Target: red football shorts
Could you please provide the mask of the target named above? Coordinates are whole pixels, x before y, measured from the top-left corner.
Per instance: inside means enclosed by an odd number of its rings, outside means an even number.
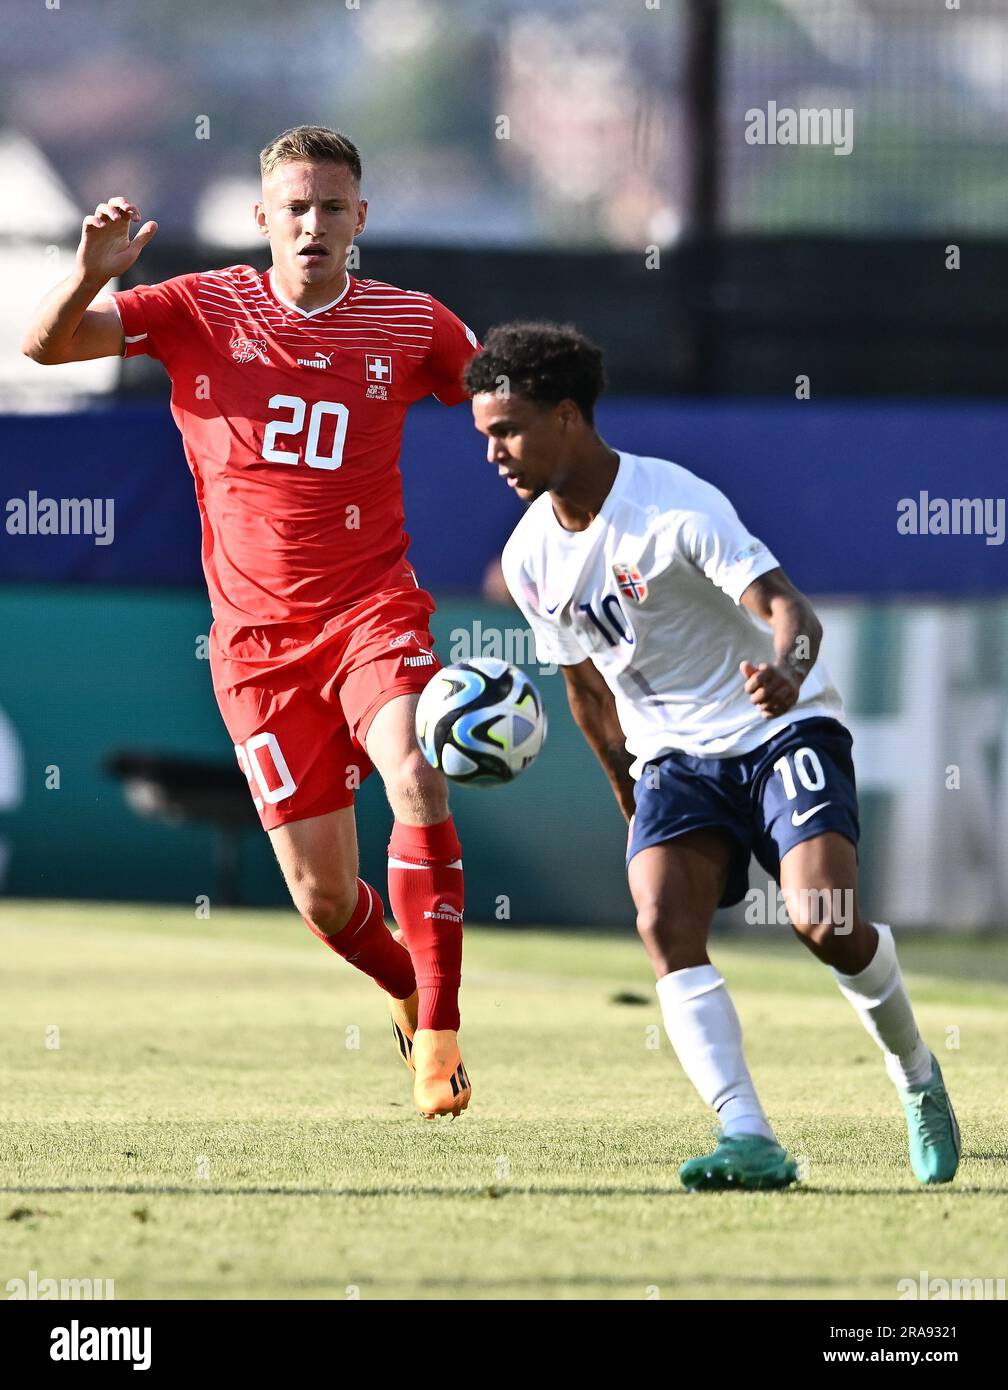
[[[433,653],[428,621],[435,605],[427,591],[412,587],[382,590],[322,623],[295,623],[252,628],[211,629],[210,659],[215,695],[265,830],[353,805],[356,790],[373,768],[364,747],[372,720],[384,704],[401,694],[419,694],[440,665]]]

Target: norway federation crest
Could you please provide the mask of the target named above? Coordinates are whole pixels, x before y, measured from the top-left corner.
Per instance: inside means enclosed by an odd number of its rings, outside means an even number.
[[[617,562],[612,566],[614,576],[618,587],[622,595],[634,603],[643,603],[647,597],[648,591],[647,585],[636,566]]]

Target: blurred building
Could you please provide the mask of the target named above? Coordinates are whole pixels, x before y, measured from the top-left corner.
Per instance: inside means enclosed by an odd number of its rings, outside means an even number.
[[[248,245],[244,214],[256,188],[256,150],[281,129],[307,120],[339,125],[362,147],[375,240],[448,244],[617,248],[674,241],[687,213],[686,59],[694,0],[365,0],[355,9],[314,0],[211,6],[189,0],[162,7],[125,7],[117,0],[93,0],[85,7],[17,7],[0,61],[1,118],[36,144],[81,207],[121,190],[157,216],[166,239]],[[714,142],[721,174],[721,226],[737,232],[998,233],[1008,230],[1004,129],[1008,98],[1008,18],[1001,0],[969,0],[956,9],[917,0],[723,0]],[[772,100],[780,105],[849,108],[854,112],[856,158],[836,159],[826,150],[752,147],[744,139],[746,111]]]

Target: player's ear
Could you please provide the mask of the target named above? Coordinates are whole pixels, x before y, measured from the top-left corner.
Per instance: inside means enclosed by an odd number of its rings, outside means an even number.
[[[355,235],[358,235],[364,231],[366,223],[368,204],[366,199],[362,199],[358,201],[357,220],[355,230]]]
[[[573,401],[566,399],[558,403],[556,408],[558,421],[563,429],[569,429],[576,424],[580,413]]]
[[[254,206],[254,216],[257,228],[264,237],[268,238],[269,232],[266,210],[263,203],[257,201]]]

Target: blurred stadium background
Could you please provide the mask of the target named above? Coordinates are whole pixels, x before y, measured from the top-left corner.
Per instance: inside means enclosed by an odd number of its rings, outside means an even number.
[[[267,265],[251,223],[259,148],[285,126],[316,121],[344,128],[362,149],[370,211],[358,273],[432,292],[480,332],[519,315],[575,321],[606,348],[612,380],[599,428],[613,446],[672,458],[719,484],[823,611],[826,659],[847,701],[863,800],[865,901],[872,915],[908,926],[978,931],[1003,929],[1008,882],[1008,564],[1001,537],[899,534],[899,499],[1003,498],[1008,379],[1004,326],[1008,300],[1008,18],[1000,0],[638,0],[361,0],[359,7],[299,1],[129,6],[98,0],[83,6],[18,8],[0,59],[0,250],[5,529],[0,536],[0,894],[192,903],[202,895],[278,905],[287,899],[266,840],[229,798],[238,775],[212,695],[204,643],[211,617],[200,573],[196,508],[160,365],[143,359],[40,369],[16,349],[33,303],[70,268],[82,216],[109,194],[126,194],[161,225],[129,283],[238,262]],[[630,926],[621,818],[567,715],[559,676],[540,672],[552,734],[538,766],[501,793],[456,792],[472,921]],[[466,411],[429,402],[410,413],[402,462],[414,566],[439,600],[439,654],[529,656],[516,612],[500,600],[493,563],[519,512],[490,469]],[[770,104],[852,111],[853,150],[747,144],[747,112]],[[13,532],[10,500],[113,498],[115,539]],[[359,798],[363,873],[380,883],[389,818],[374,780]],[[180,819],[170,790],[142,759],[174,757],[210,770],[176,769],[210,820]]]

